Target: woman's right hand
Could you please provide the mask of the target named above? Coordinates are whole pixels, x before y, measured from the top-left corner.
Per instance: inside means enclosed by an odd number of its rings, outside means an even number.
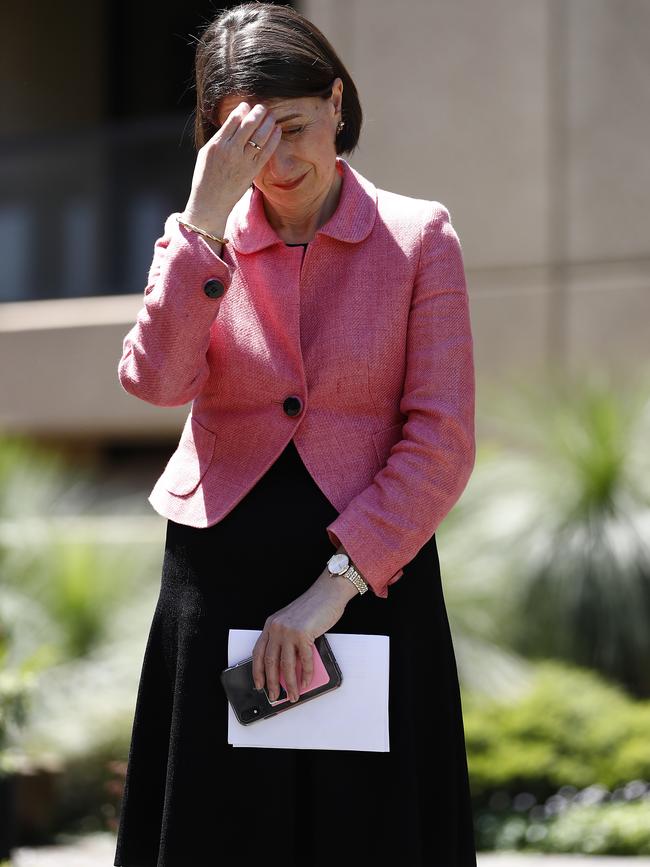
[[[198,151],[189,200],[184,212],[185,218],[219,234],[233,207],[250,186],[255,177],[274,152],[280,142],[282,131],[271,111],[258,103],[251,108],[250,103],[242,102],[230,113],[222,126]],[[247,142],[252,138],[263,150],[258,150]]]

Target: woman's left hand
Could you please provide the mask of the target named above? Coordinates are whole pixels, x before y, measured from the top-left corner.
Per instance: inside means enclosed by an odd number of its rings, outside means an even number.
[[[273,702],[279,695],[279,677],[282,670],[290,701],[297,701],[300,689],[308,687],[313,675],[313,647],[315,639],[332,627],[343,615],[347,601],[359,593],[353,583],[339,575],[334,580],[326,569],[308,590],[291,603],[268,617],[253,650],[253,677],[257,688],[262,689],[266,680],[268,696]],[[296,662],[299,658],[302,669],[302,683],[298,685],[296,673]]]

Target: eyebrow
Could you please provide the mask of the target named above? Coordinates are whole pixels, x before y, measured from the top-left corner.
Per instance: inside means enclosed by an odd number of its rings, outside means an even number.
[[[290,114],[276,120],[277,123],[282,123],[288,120],[301,116],[301,113],[296,112],[291,114]]]
[[[302,113],[298,112],[294,112],[276,120],[275,122],[280,124],[297,117],[301,117]],[[224,124],[219,124],[222,125]]]

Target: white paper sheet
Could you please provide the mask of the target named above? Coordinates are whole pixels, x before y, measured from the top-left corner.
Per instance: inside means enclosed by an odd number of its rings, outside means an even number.
[[[388,700],[389,696],[389,635],[334,633],[327,632],[326,636],[342,672],[342,685],[336,689],[270,718],[245,726],[240,724],[228,702],[228,742],[234,746],[274,748],[354,750],[389,752]],[[252,655],[253,647],[262,630],[229,629],[228,664],[232,665]]]

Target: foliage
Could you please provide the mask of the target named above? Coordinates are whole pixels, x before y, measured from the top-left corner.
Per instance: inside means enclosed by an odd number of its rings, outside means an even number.
[[[573,846],[573,839],[596,840],[590,828],[602,818],[607,832],[602,851],[623,852],[624,838],[643,851],[643,836],[634,830],[648,804],[625,804],[626,814],[615,804],[586,803],[566,797],[569,790],[594,791],[594,787],[624,788],[631,780],[650,779],[650,702],[632,701],[613,679],[642,695],[649,690],[650,659],[648,539],[650,526],[650,407],[646,391],[622,393],[600,383],[572,381],[561,386],[509,388],[506,396],[484,394],[481,425],[494,433],[479,440],[477,464],[464,495],[437,533],[445,591],[463,691],[464,718],[472,791],[485,835],[505,846]],[[13,745],[34,758],[52,753],[65,757],[70,773],[62,821],[88,829],[97,825],[96,816],[114,809],[105,799],[107,762],[128,743],[139,670],[156,593],[164,526],[157,518],[148,523],[128,499],[109,507],[94,500],[87,472],[16,439],[0,443],[0,620],[7,634],[4,668],[16,670],[27,661],[43,672]],[[560,794],[571,806],[561,814],[533,812]],[[607,682],[578,666],[592,665],[610,678]],[[513,808],[525,795],[531,803],[529,814]],[[82,801],[95,807],[85,824]],[[566,667],[552,658],[578,663]],[[124,534],[134,528],[131,542]]]
[[[646,381],[623,390],[595,377],[576,377],[563,383],[515,382],[506,390],[485,389],[479,414],[481,434],[476,466],[461,500],[441,527],[439,541],[461,676],[467,687],[480,689],[487,676],[492,682],[487,688],[500,693],[509,678],[513,691],[523,687],[529,675],[516,657],[532,660],[552,657],[594,668],[641,697],[650,695],[650,452],[650,399]],[[496,659],[481,663],[480,643],[498,652]],[[507,649],[513,655],[506,662],[512,674],[497,678]],[[472,676],[471,665],[484,670]],[[478,652],[470,653],[478,640]]]
[[[4,628],[3,654],[0,663],[3,681],[16,681],[21,671],[31,671],[29,706],[23,701],[20,728],[16,726],[0,745],[4,761],[19,765],[28,755],[33,763],[52,764],[58,758],[77,756],[117,731],[122,732],[129,727],[139,671],[133,661],[141,658],[155,599],[164,528],[160,520],[138,515],[139,504],[131,497],[101,502],[90,468],[69,462],[45,448],[12,436],[0,440],[0,567],[4,579],[0,587],[0,623]]]
[[[650,700],[633,700],[618,686],[605,681],[594,672],[548,660],[537,664],[534,682],[516,701],[490,700],[476,693],[463,694],[465,735],[473,796],[478,807],[486,806],[498,792],[511,798],[521,792],[528,792],[540,802],[565,785],[580,787],[600,785],[613,789],[626,784],[630,779],[650,778]]]
[[[477,847],[481,850],[502,850],[539,851],[549,853],[581,853],[591,855],[650,855],[650,788],[644,780],[633,780],[622,790],[611,794],[601,788],[591,787],[582,791],[571,791],[569,786],[554,795],[543,806],[529,800],[530,807],[518,811],[482,812],[476,818],[476,831]]]
[[[482,850],[511,850],[597,854],[650,854],[650,700],[637,700],[593,671],[547,659],[534,665],[535,674],[531,684],[515,700],[491,699],[478,692],[463,692],[465,735],[474,807],[477,847]]]
[[[36,655],[32,658],[23,661],[22,665],[16,669],[9,668],[6,664],[6,659],[8,655],[9,637],[8,630],[4,629],[0,620],[0,775],[9,773],[14,769],[8,752],[8,748],[14,735],[26,722],[28,715],[29,698],[34,685],[35,673],[38,668],[38,659]]]

